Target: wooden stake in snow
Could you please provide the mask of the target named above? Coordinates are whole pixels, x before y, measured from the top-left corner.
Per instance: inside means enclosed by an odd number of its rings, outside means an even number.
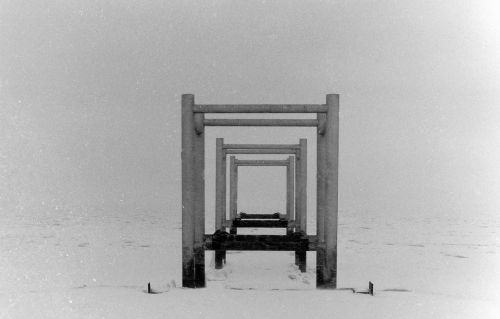
[[[374,295],[374,291],[372,290],[374,290],[374,286],[372,282],[370,280],[369,282],[369,294],[373,296]]]

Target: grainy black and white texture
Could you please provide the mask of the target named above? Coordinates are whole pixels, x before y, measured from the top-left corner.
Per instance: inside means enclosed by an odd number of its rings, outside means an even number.
[[[68,318],[81,316],[117,318],[125,314],[152,317],[154,308],[195,318],[191,311],[182,312],[174,305],[197,311],[203,306],[208,316],[229,317],[240,304],[232,291],[219,292],[234,304],[218,304],[214,292],[201,292],[211,303],[188,304],[189,295],[180,289],[151,307],[150,300],[134,294],[151,284],[154,291],[165,291],[160,285],[181,286],[181,155],[181,94],[193,93],[201,104],[322,103],[326,93],[340,93],[339,224],[339,287],[365,287],[370,280],[387,294],[406,289],[412,291],[401,302],[405,314],[446,314],[446,307],[456,307],[456,317],[471,317],[483,308],[482,317],[498,318],[489,301],[498,299],[500,259],[500,125],[500,5],[495,1],[217,1],[0,1],[0,283],[0,317]],[[209,128],[206,132],[206,228],[209,233],[214,230],[215,184],[215,139],[222,136],[226,143],[261,143],[292,144],[305,137],[308,141],[308,211],[315,212],[315,132],[309,128]],[[286,211],[285,168],[246,167],[239,170],[238,207],[242,212]],[[265,280],[264,287],[288,287],[291,276],[306,287],[314,286],[314,279],[287,272],[293,255],[241,255],[233,255],[233,270],[225,280],[228,287],[247,288],[266,277],[264,270],[284,263],[284,281]],[[328,309],[353,318],[368,307],[361,298],[324,301],[318,294],[310,305],[298,308],[294,293],[269,296],[259,291],[249,293],[260,302],[277,298],[286,305],[286,311],[275,306],[245,308],[244,313],[269,318],[266,309],[329,317]],[[388,303],[373,310],[373,317],[403,317]],[[245,280],[245,273],[252,270],[253,259],[273,261]],[[314,213],[308,214],[308,232],[315,233]],[[306,115],[281,115],[276,118],[311,119]],[[431,296],[447,296],[434,305]],[[457,296],[467,301],[462,305],[454,300]],[[119,310],[110,307],[118,301],[122,306]],[[425,305],[419,308],[413,298]]]

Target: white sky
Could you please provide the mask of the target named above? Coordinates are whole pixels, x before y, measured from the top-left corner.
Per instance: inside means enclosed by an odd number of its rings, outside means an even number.
[[[324,103],[326,93],[339,93],[341,102],[340,208],[342,213],[393,214],[442,214],[458,216],[500,212],[500,6],[497,1],[158,1],[0,1],[0,208],[6,212],[51,213],[55,210],[121,209],[131,213],[141,208],[180,216],[180,97],[182,93],[194,93],[199,103]],[[207,190],[211,193],[214,164],[211,157],[216,137],[225,137],[228,142],[269,142],[296,143],[299,137],[309,137],[310,154],[314,153],[314,133],[302,130],[277,129],[264,131],[248,128],[242,131],[218,129],[207,135]],[[264,187],[272,195],[277,186],[271,182]],[[207,210],[212,211],[212,199],[207,197]],[[275,194],[283,199],[282,189]]]

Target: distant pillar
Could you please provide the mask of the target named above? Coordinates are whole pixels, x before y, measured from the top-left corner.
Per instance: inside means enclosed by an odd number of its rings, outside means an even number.
[[[297,164],[296,168],[297,172],[296,189],[296,211],[295,211],[297,226],[298,230],[302,231],[307,234],[307,139],[300,139],[298,156],[296,157],[297,161],[296,160]]]
[[[226,230],[224,226],[226,215],[225,207],[226,201],[226,177],[225,154],[223,148],[223,138],[216,138],[216,191],[215,214],[215,230],[218,231]],[[224,250],[215,250],[215,269],[222,269],[223,265],[226,255]]]
[[[293,156],[289,156],[288,160],[287,171],[287,197],[286,210],[287,220],[291,221],[294,217],[294,207],[295,195],[294,197],[295,191],[295,163],[294,158]]]
[[[235,158],[234,156],[230,156],[230,183],[229,187],[230,191],[230,207],[229,205],[230,213],[230,219],[233,220],[237,217],[237,204],[238,182],[238,168],[236,164],[235,163]]]
[[[288,159],[287,170],[287,204],[286,211],[288,223],[287,234],[293,234],[293,227],[291,223],[294,218],[295,212],[295,157],[289,155]]]
[[[317,257],[317,288],[336,288],[337,270],[337,239],[338,217],[338,161],[339,139],[339,96],[336,94],[331,94],[327,95],[328,113],[318,113],[317,156],[317,236],[318,240]]]
[[[181,155],[182,161],[182,235],[183,287],[194,288],[205,287],[205,269],[204,232],[205,215],[204,206],[205,201],[204,194],[204,144],[203,121],[204,114],[199,113],[193,114],[194,99],[194,95],[188,94],[183,94],[182,99],[182,151]]]
[[[295,213],[296,231],[307,234],[307,139],[300,139],[299,145],[299,149],[296,156],[296,186]],[[295,251],[295,263],[301,272],[306,272],[307,260],[307,252],[303,250]]]
[[[226,184],[227,166],[226,153],[227,152],[223,151],[222,156],[222,164],[221,185],[222,189],[221,200],[222,198],[221,205],[221,213],[222,211],[221,217],[222,229],[226,229],[224,228],[228,226],[226,224],[227,216],[227,206],[226,202],[227,196],[227,188]]]
[[[216,141],[216,191],[215,214],[215,230],[222,230],[225,219],[225,212],[223,209],[225,205],[225,180],[224,161],[225,156],[224,155],[223,144],[224,138],[217,138]]]

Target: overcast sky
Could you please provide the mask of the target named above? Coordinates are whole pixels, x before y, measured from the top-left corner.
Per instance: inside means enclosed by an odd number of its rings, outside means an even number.
[[[210,1],[0,1],[0,208],[5,212],[48,214],[58,211],[83,211],[92,209],[163,212],[180,217],[180,98],[182,93],[193,93],[199,103],[324,103],[326,93],[340,93],[341,118],[340,137],[340,208],[342,214],[435,214],[472,217],[481,212],[500,212],[500,6],[497,1]],[[213,151],[216,137],[224,137],[228,143],[270,142],[295,144],[301,136],[309,139],[310,181],[314,181],[314,130],[260,129],[211,129],[207,136],[207,211],[213,212]],[[251,182],[261,183],[256,191],[271,202],[273,197],[284,199],[284,171],[262,171],[246,174]],[[251,198],[245,205],[255,200],[250,186],[240,196]]]

